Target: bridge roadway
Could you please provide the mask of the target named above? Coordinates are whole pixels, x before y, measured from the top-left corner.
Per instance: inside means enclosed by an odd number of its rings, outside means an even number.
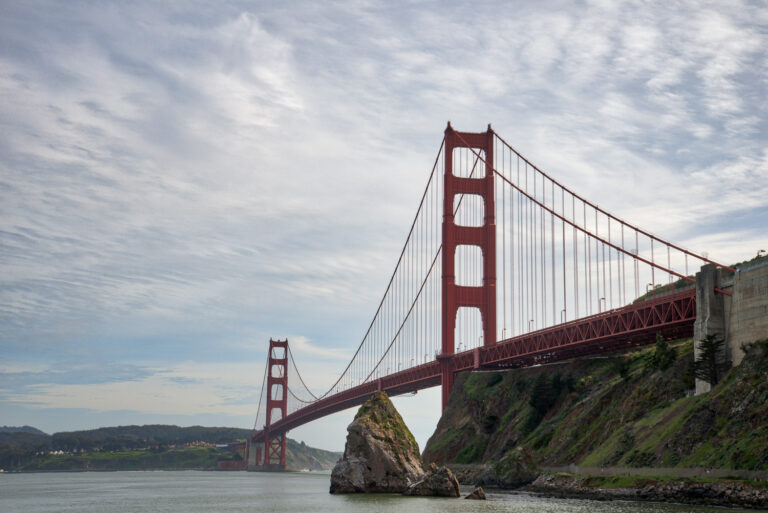
[[[458,353],[449,358],[455,372],[476,369],[487,370],[524,367],[653,343],[657,332],[666,338],[679,338],[693,335],[693,325],[696,318],[695,288],[690,288],[683,291],[647,300],[504,340],[491,347],[480,347]],[[392,396],[441,385],[441,364],[439,356],[437,360],[385,376],[319,400],[273,423],[270,429],[271,436],[286,432],[318,418],[361,404],[374,392],[382,390]],[[252,442],[264,442],[264,430],[253,433]]]

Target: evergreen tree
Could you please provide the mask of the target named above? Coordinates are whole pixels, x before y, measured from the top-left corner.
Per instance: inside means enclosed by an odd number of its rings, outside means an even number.
[[[653,352],[649,354],[646,363],[646,368],[653,370],[665,370],[669,368],[675,360],[677,356],[677,352],[674,348],[670,348],[668,342],[662,338],[660,334],[656,333],[656,344]]]
[[[694,373],[695,377],[704,381],[714,387],[722,376],[729,366],[729,362],[725,361],[721,355],[723,354],[725,341],[722,337],[711,333],[698,343],[699,354],[694,363]]]

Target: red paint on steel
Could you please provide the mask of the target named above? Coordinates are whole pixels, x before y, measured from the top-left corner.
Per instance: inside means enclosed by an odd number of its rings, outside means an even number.
[[[286,450],[286,439],[285,432],[274,432],[271,426],[287,417],[287,401],[288,385],[287,381],[288,347],[288,339],[283,341],[270,339],[268,362],[266,425],[264,431],[264,465],[272,465],[277,464],[285,466]],[[280,418],[274,423],[272,416],[275,411],[280,412]]]
[[[460,307],[475,307],[480,310],[482,321],[484,346],[489,347],[496,343],[496,247],[494,177],[493,163],[494,136],[490,126],[485,133],[456,132],[449,123],[445,131],[445,159],[442,233],[442,328],[441,353],[438,357],[441,372],[442,394],[442,410],[446,408],[453,384],[455,371],[452,360],[455,349],[455,331],[457,314]],[[474,245],[481,249],[483,256],[483,285],[479,287],[457,286],[455,268],[456,247],[460,245]],[[456,226],[454,215],[454,200],[456,195],[475,194],[483,198],[484,210],[484,221],[481,227]],[[483,178],[458,177],[454,175],[453,152],[454,148],[482,149],[485,153],[485,172]]]
[[[476,367],[475,359],[479,358],[478,367],[482,369],[496,369],[524,367],[653,343],[657,333],[668,339],[691,336],[696,315],[695,289],[688,290],[637,303],[498,342],[494,345],[466,351],[450,356],[451,378],[455,372],[470,370]],[[272,424],[270,434],[282,433],[316,419],[361,404],[380,388],[392,396],[441,385],[443,377],[443,362],[438,360],[380,378],[324,398],[305,407]],[[264,441],[267,433],[263,430],[253,434],[253,442]]]

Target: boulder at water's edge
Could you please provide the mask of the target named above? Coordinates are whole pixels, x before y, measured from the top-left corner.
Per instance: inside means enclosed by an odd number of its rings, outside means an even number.
[[[425,474],[417,481],[409,486],[402,494],[412,496],[429,496],[456,497],[460,497],[459,484],[454,474],[445,466],[439,468],[433,463]]]
[[[411,483],[418,481],[424,473],[417,443],[388,397],[385,392],[378,392],[361,406],[354,419],[347,429],[348,433],[343,457],[332,470],[331,478],[330,493],[365,493],[369,492],[390,493],[403,493]]]
[[[465,497],[465,499],[474,500],[486,500],[486,496],[484,491],[483,488],[478,486],[479,487],[476,487],[474,491]]]
[[[534,460],[534,453],[529,449],[521,447],[517,447],[508,451],[495,465],[494,470],[498,480],[498,486],[505,488],[514,488],[522,486],[532,482],[538,477],[539,470]]]

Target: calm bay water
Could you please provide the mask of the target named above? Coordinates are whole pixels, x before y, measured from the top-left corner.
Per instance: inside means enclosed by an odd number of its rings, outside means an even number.
[[[355,513],[362,512],[449,512],[584,513],[621,513],[648,512],[669,513],[742,511],[727,509],[651,503],[607,502],[544,498],[532,495],[490,494],[488,501],[467,501],[462,499],[412,498],[393,495],[353,495],[333,496],[328,493],[329,474],[168,471],[150,472],[0,474],[0,513],[54,513],[67,512],[90,513],[117,513],[268,512]]]

